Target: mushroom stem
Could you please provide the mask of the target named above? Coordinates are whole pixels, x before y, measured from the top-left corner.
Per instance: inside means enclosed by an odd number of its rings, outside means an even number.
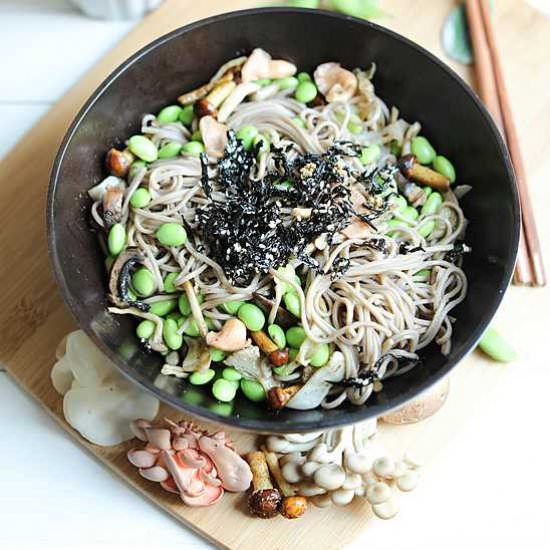
[[[282,409],[295,394],[302,388],[302,384],[294,384],[296,385],[289,386],[285,388],[281,387],[277,387],[271,388],[268,392],[268,403],[272,409]]]
[[[257,331],[251,332],[251,336],[254,341],[258,346],[263,353],[267,355],[271,354],[273,352],[278,350],[278,347],[263,330]]]
[[[403,155],[398,162],[398,166],[402,174],[408,179],[428,186],[439,191],[447,192],[450,188],[450,181],[443,175],[429,168],[418,163],[414,155]]]
[[[223,102],[231,93],[236,86],[236,83],[233,81],[226,81],[228,82],[223,82],[217,86],[207,95],[205,99],[212,105],[216,108],[220,106]]]
[[[183,283],[183,288],[187,296],[193,317],[197,324],[200,335],[205,339],[208,332],[208,329],[199,303],[192,284],[189,280],[188,280]]]
[[[274,488],[271,482],[269,471],[264,453],[260,451],[254,451],[246,455],[246,459],[250,466],[252,474],[252,485],[253,489],[249,497],[248,503],[251,513],[262,518],[271,518],[278,514],[279,508],[281,501],[281,496],[278,490]]]
[[[294,316],[281,306],[280,305],[277,309],[276,321],[282,328],[286,329],[296,324],[296,320]],[[254,301],[260,306],[270,311],[274,306],[274,302],[261,294],[255,292],[253,295]]]
[[[281,504],[281,514],[288,519],[294,519],[303,516],[307,508],[307,499],[302,496],[297,496],[294,489],[284,478],[281,473],[278,459],[276,454],[272,452],[265,452],[265,458],[270,472],[284,498]]]

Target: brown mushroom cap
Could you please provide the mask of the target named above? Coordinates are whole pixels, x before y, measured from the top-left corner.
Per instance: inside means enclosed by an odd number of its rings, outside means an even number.
[[[283,499],[281,506],[281,513],[285,518],[289,519],[293,519],[301,517],[304,515],[307,509],[307,499],[302,496],[291,496]]]
[[[273,489],[266,489],[254,491],[250,494],[248,502],[249,509],[251,513],[258,517],[265,518],[272,518],[278,514],[282,499],[278,489],[271,488]]]

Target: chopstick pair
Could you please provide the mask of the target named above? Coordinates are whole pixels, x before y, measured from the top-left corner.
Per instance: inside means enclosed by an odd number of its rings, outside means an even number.
[[[529,193],[526,174],[518,138],[506,89],[491,21],[488,2],[484,0],[465,0],[466,12],[474,56],[474,60],[480,96],[502,133],[507,144],[515,172],[522,210],[522,224],[514,282],[521,285],[540,286],[546,285],[546,277],[535,220]]]

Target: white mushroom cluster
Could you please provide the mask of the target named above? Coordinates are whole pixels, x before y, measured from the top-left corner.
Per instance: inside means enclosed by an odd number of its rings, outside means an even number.
[[[351,503],[355,497],[363,497],[369,502],[375,515],[382,519],[389,519],[395,516],[399,509],[396,496],[399,491],[411,491],[416,487],[419,476],[419,464],[408,456],[401,460],[396,460],[389,456],[376,440],[376,420],[354,426],[336,430],[306,434],[290,434],[268,437],[266,443],[267,448],[278,455],[282,475],[286,481],[294,486],[297,494],[307,497],[318,507],[326,507],[332,504],[343,506]]]
[[[86,439],[95,444],[103,446],[115,445],[134,438],[130,423],[139,418],[154,419],[159,409],[159,400],[146,393],[122,377],[110,360],[104,356],[82,330],[71,332],[59,345],[56,352],[57,361],[51,371],[51,380],[54,387],[63,397],[63,411],[66,421]]]

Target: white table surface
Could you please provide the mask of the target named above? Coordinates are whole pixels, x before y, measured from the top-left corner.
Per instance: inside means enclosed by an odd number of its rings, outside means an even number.
[[[515,548],[541,549],[550,547],[546,510],[550,479],[548,472],[547,412],[544,408],[550,385],[550,365],[536,365],[520,374],[511,366],[495,366],[511,372],[489,397],[483,415],[470,419],[441,456],[436,466],[427,470],[417,491],[402,498],[399,517],[389,522],[373,521],[364,534],[350,548],[402,549]],[[150,504],[82,450],[13,383],[4,372],[0,375],[0,548],[8,550],[26,548],[56,549],[73,548],[211,548],[207,543]],[[93,21],[82,16],[62,0],[0,0],[0,56],[2,68],[0,82],[1,158],[74,82],[132,27],[132,23]],[[530,391],[518,393],[518,384]],[[522,418],[513,414],[522,410]]]

